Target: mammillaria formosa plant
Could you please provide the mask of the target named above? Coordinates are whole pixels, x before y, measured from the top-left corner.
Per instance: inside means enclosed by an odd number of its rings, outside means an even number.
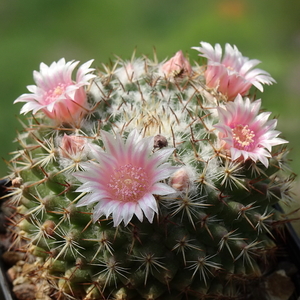
[[[195,47],[203,63],[192,66],[180,50],[168,61],[158,62],[156,57],[152,60],[147,57],[136,58],[126,61],[119,58],[114,64],[97,70],[90,68],[92,60],[78,67],[76,78],[71,77],[79,62],[60,60],[48,66],[42,63],[39,71],[34,71],[35,85],[28,86],[29,94],[23,94],[14,102],[26,102],[20,112],[28,115],[24,129],[17,137],[18,147],[9,163],[11,185],[6,203],[16,210],[9,220],[14,228],[14,247],[35,256],[34,269],[29,275],[42,284],[51,299],[113,299],[117,300],[160,299],[239,299],[252,281],[258,279],[268,267],[268,257],[277,247],[272,233],[286,219],[273,207],[277,202],[291,202],[290,187],[293,178],[287,167],[285,141],[275,129],[277,120],[269,118],[271,113],[261,111],[262,100],[253,98],[251,91],[256,88],[263,92],[263,84],[271,84],[275,81],[267,72],[254,68],[259,62],[242,56],[235,46],[226,45],[224,58],[220,44],[215,46],[202,42],[200,47]]]

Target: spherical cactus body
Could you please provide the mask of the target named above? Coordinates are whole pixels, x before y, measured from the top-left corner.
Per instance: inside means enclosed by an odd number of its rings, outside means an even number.
[[[36,257],[34,278],[47,283],[49,295],[58,299],[113,299],[118,300],[191,299],[238,299],[250,283],[260,278],[268,267],[269,256],[276,248],[273,232],[284,219],[274,208],[276,203],[292,201],[289,193],[292,177],[287,168],[286,149],[282,146],[286,141],[278,137],[275,119],[269,120],[270,113],[261,111],[261,100],[253,98],[250,92],[255,88],[262,90],[262,84],[270,84],[275,81],[267,72],[254,68],[258,61],[244,58],[236,47],[227,46],[222,60],[220,47],[201,42],[201,47],[195,47],[207,60],[206,64],[192,66],[180,50],[168,61],[159,62],[145,57],[124,61],[119,59],[112,65],[93,70],[90,61],[77,68],[76,78],[71,77],[78,62],[67,62],[63,59],[48,66],[41,64],[40,72],[34,71],[35,85],[27,87],[31,93],[20,96],[15,102],[25,102],[21,113],[31,112],[23,122],[24,130],[19,133],[16,140],[19,146],[9,163],[11,184],[7,204],[15,208],[15,213],[9,218],[14,226],[14,247]]]

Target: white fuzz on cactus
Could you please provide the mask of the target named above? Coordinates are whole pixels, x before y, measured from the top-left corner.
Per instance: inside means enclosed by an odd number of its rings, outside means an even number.
[[[267,72],[254,68],[259,62],[242,56],[235,46],[226,45],[224,57],[220,45],[212,46],[202,41],[201,47],[195,47],[207,61],[206,65],[191,65],[180,50],[170,60],[159,63],[146,57],[125,61],[118,59],[115,64],[96,71],[90,67],[92,60],[78,67],[76,78],[71,79],[78,62],[67,62],[63,59],[48,66],[41,64],[39,72],[34,72],[35,85],[27,86],[31,94],[23,94],[14,102],[26,102],[20,113],[32,112],[17,139],[20,148],[12,154],[9,177],[12,183],[7,203],[16,209],[10,218],[15,237],[14,246],[35,257],[35,271],[30,275],[47,288],[48,294],[59,299],[112,299],[119,300],[162,299],[240,299],[248,287],[268,269],[267,259],[277,246],[273,233],[286,219],[273,208],[276,203],[292,201],[289,190],[293,177],[287,167],[285,140],[279,138],[275,119],[268,120],[270,113],[260,111],[263,101],[254,99],[250,93],[255,87],[263,92],[263,84],[271,84],[275,81]]]

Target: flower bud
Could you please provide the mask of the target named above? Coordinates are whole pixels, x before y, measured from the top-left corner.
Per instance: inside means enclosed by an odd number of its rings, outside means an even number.
[[[43,223],[42,228],[42,230],[49,236],[53,236],[54,234],[54,232],[56,224],[51,220],[47,220]]]
[[[192,73],[192,69],[188,61],[184,56],[181,50],[180,49],[172,58],[162,65],[162,72],[168,77],[181,77],[188,76]]]
[[[190,186],[190,177],[188,172],[186,168],[184,167],[182,167],[175,172],[170,179],[170,186],[176,190],[178,191],[182,191],[187,190]]]
[[[164,147],[167,147],[168,145],[167,139],[163,136],[159,134],[155,136],[154,139],[154,148],[158,148],[160,149]]]
[[[61,153],[63,157],[68,158],[75,156],[79,153],[82,153],[86,143],[86,140],[82,137],[71,135],[67,135],[65,134],[61,142]]]
[[[12,182],[12,186],[16,188],[19,188],[23,183],[23,179],[21,177],[17,177],[13,179]]]

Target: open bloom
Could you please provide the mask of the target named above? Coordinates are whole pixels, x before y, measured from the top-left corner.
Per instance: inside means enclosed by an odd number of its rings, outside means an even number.
[[[270,153],[272,146],[287,143],[287,141],[277,137],[281,132],[274,130],[277,124],[277,119],[269,120],[270,112],[265,112],[258,114],[261,104],[261,99],[257,100],[251,103],[249,98],[243,99],[239,94],[234,101],[226,104],[226,109],[218,107],[220,122],[214,126],[220,131],[220,137],[225,143],[224,148],[230,151],[232,160],[241,159],[245,160],[250,159],[255,162],[259,160],[268,168],[268,157],[272,157]]]
[[[161,68],[163,73],[168,77],[182,77],[191,75],[192,71],[192,69],[189,62],[188,61],[184,56],[182,51],[180,50],[169,60],[163,64]]]
[[[84,114],[87,107],[87,98],[84,86],[89,85],[89,81],[96,76],[88,73],[94,70],[90,66],[93,60],[88,61],[79,67],[75,81],[72,80],[72,73],[79,62],[70,61],[66,63],[65,59],[61,58],[58,62],[54,62],[49,66],[43,63],[40,64],[40,72],[34,70],[33,75],[36,85],[30,85],[26,87],[32,94],[23,94],[13,102],[27,102],[22,108],[20,112],[25,114],[32,111],[34,115],[37,111],[41,110],[50,118],[60,122],[69,122],[76,119],[82,114]]]
[[[93,222],[97,221],[103,214],[108,218],[111,214],[115,226],[118,226],[124,220],[125,227],[135,215],[141,222],[143,219],[143,213],[151,223],[154,216],[158,211],[157,203],[154,195],[168,195],[176,191],[166,184],[159,182],[172,174],[176,168],[165,162],[175,149],[171,148],[163,148],[150,155],[153,148],[153,138],[142,138],[135,129],[128,136],[125,143],[118,134],[115,139],[109,132],[101,131],[101,135],[106,152],[100,151],[94,156],[99,163],[87,163],[84,167],[84,171],[75,173],[75,177],[79,179],[83,184],[76,190],[79,192],[86,192],[87,194],[81,198],[77,205],[79,207],[97,203],[94,208],[93,215]]]
[[[227,97],[227,100],[233,100],[239,94],[245,96],[253,84],[259,91],[263,91],[263,84],[271,84],[276,81],[267,72],[257,68],[253,69],[260,61],[255,59],[249,60],[249,58],[243,56],[236,46],[232,46],[226,43],[225,49],[225,53],[222,59],[222,49],[220,45],[216,44],[214,49],[209,43],[201,42],[201,47],[191,47],[203,54],[199,54],[199,55],[208,59],[207,64],[207,68],[205,72],[206,84],[209,88],[215,88],[220,92]]]

